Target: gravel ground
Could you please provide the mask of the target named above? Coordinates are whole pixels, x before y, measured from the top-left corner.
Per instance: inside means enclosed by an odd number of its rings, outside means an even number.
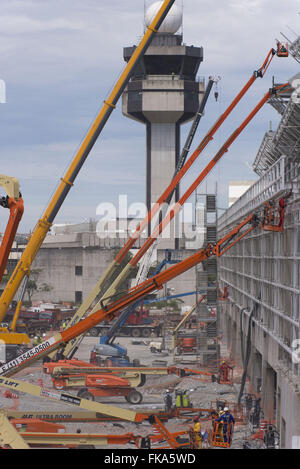
[[[164,410],[162,393],[168,388],[175,394],[175,390],[188,390],[193,407],[202,408],[210,408],[212,402],[223,400],[230,402],[236,402],[236,392],[233,386],[201,381],[198,377],[188,377],[180,378],[175,375],[148,377],[144,386],[138,389],[143,395],[143,402],[135,406],[128,404],[123,397],[97,398],[99,402],[121,407],[141,412],[145,410]],[[147,422],[138,425],[128,422],[115,423],[111,422],[101,423],[64,423],[67,432],[74,433],[79,429],[83,433],[114,434],[132,433],[143,436],[150,434],[153,430],[152,426]],[[4,397],[5,388],[0,390],[0,406],[4,409],[14,409],[22,412],[39,411],[46,412],[78,410],[76,407],[21,393],[18,401]],[[148,347],[149,340],[134,341],[130,338],[121,338],[117,341],[128,348],[128,356],[132,359],[138,357],[141,363],[146,366],[152,366],[156,359],[160,359],[166,361],[168,365],[173,365],[173,358],[171,354],[161,357],[157,354],[151,354]],[[54,390],[50,377],[42,372],[41,364],[38,363],[22,371],[14,377],[33,384],[42,384],[45,389]],[[98,338],[86,337],[81,344],[80,349],[76,355],[78,359],[88,361],[91,348],[98,343]],[[187,430],[192,423],[192,418],[188,419],[172,419],[165,426],[171,431],[180,431]],[[249,434],[246,426],[236,425],[232,448],[241,448],[243,439]],[[202,430],[211,428],[211,422],[203,422]],[[189,364],[188,368],[196,368],[196,365]],[[133,446],[127,444],[128,448]],[[175,365],[180,367],[180,363]]]

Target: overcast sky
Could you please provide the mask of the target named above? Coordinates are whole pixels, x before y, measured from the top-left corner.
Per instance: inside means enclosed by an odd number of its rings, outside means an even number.
[[[143,33],[144,0],[0,0],[2,18],[0,25],[0,55],[1,59],[0,78],[5,81],[7,89],[7,103],[0,104],[1,122],[0,126],[2,173],[17,177],[20,181],[25,207],[25,211],[19,232],[31,230],[46,207],[51,196],[86,132],[124,67],[122,47],[137,44]],[[219,84],[220,100],[216,103],[212,95],[194,142],[194,148],[249,78],[252,72],[261,66],[268,52],[282,32],[294,39],[291,29],[300,34],[300,0],[183,0],[184,19],[183,26],[184,43],[204,47],[204,61],[199,70],[200,76],[219,75],[223,78]],[[78,177],[56,219],[56,223],[69,222],[73,223],[96,217],[96,206],[102,202],[117,202],[119,194],[128,194],[129,202],[145,202],[145,129],[143,125],[122,116],[120,101]],[[256,179],[255,175],[250,168],[265,132],[271,124],[275,129],[280,117],[268,104],[244,132],[216,168],[203,187],[211,187],[218,181],[220,207],[228,204],[228,181],[233,180]],[[201,168],[216,152],[220,146],[271,86],[272,74],[278,83],[285,81],[299,71],[299,66],[293,58],[281,59],[276,57],[265,78],[258,80],[197,163],[185,179],[182,190],[195,178]],[[0,228],[3,232],[7,218],[3,210]],[[182,128],[182,144],[189,128],[188,124]],[[182,0],[175,0],[180,7]]]

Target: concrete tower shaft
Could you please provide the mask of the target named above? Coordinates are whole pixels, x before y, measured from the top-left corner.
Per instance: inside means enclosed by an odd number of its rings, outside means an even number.
[[[149,210],[172,179],[180,153],[180,125],[194,118],[199,106],[204,89],[204,83],[195,79],[200,65],[203,60],[203,49],[182,44],[182,35],[159,33],[153,40],[150,46],[138,65],[132,78],[123,95],[123,114],[146,125],[146,157],[147,161],[146,182],[146,203]],[[124,60],[128,62],[135,48],[135,46],[124,48]],[[179,198],[179,190],[176,191],[175,200]]]

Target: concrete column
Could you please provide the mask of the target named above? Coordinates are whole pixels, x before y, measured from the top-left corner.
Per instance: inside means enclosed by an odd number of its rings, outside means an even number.
[[[237,344],[238,338],[238,334],[236,322],[232,321],[232,327],[231,346],[231,350],[230,357],[232,360],[236,360],[237,358],[238,342]]]
[[[268,364],[266,360],[263,360],[262,367],[262,405],[264,413],[266,419],[275,419],[274,412],[274,397],[275,393],[274,380],[274,371]]]
[[[231,352],[232,344],[232,321],[231,317],[229,317],[227,323],[227,331],[226,329],[227,341],[228,348]]]
[[[239,310],[237,310],[236,321],[234,325],[234,330],[235,334],[234,341],[235,342],[234,347],[234,358],[239,366],[243,367],[242,357],[241,340],[241,332],[244,336],[244,332],[240,330],[240,314],[241,314]],[[244,346],[245,344],[245,335],[244,337]]]
[[[261,356],[259,352],[257,352],[256,348],[252,346],[251,348],[251,352],[249,368],[249,372],[251,384],[254,391],[255,392],[259,392],[258,385],[258,380],[262,378],[262,361]]]

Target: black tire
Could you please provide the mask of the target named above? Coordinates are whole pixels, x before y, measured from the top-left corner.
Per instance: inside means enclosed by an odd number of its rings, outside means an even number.
[[[151,333],[151,330],[150,330],[146,328],[144,328],[143,331],[143,337],[147,338],[150,337]]]
[[[133,337],[137,338],[141,336],[141,330],[137,328],[133,328],[131,332],[132,337]]]
[[[156,353],[156,348],[154,347],[150,347],[150,352],[152,353]]]
[[[140,393],[134,389],[124,398],[131,404],[136,405],[142,402],[143,397],[141,393]]]
[[[97,337],[99,334],[99,330],[96,328],[94,327],[90,329],[89,334],[89,335],[93,337]]]
[[[82,394],[86,392],[88,392],[87,388],[81,388],[77,393],[77,397],[82,397]]]
[[[88,391],[84,391],[86,392],[82,392],[82,395],[81,393],[80,398],[89,400],[94,401],[94,397],[93,394]]]

